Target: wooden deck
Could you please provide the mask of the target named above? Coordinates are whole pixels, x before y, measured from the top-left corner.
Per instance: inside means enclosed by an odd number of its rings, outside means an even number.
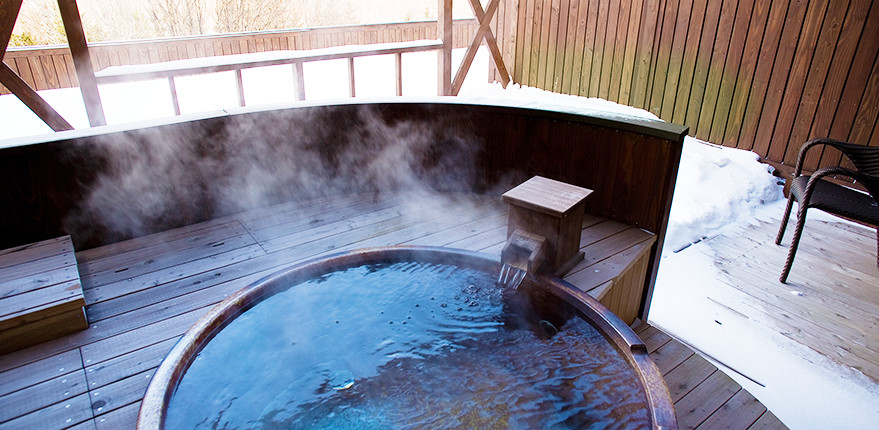
[[[133,428],[141,398],[156,367],[181,334],[197,319],[227,295],[280,268],[307,259],[348,249],[398,244],[438,245],[499,254],[506,235],[506,210],[498,198],[461,197],[436,203],[376,199],[372,196],[355,196],[286,204],[214,220],[77,253],[89,324],[89,329],[0,357],[0,428],[66,428],[89,429]],[[721,423],[728,428],[784,428],[778,420],[742,388],[688,348],[646,324],[637,328],[669,383],[682,428],[712,428]],[[615,301],[606,291],[613,282],[627,283],[619,263],[639,256],[654,239],[651,234],[611,221],[587,215],[582,236],[587,257],[567,278],[577,285],[594,285],[591,294]]]
[[[725,275],[723,281],[745,293],[746,300],[721,303],[736,312],[794,340],[843,365],[856,369],[879,384],[879,271],[876,265],[876,231],[846,223],[820,219],[814,208],[809,213],[788,281],[785,285],[778,281],[787,253],[796,220],[794,213],[781,246],[774,244],[779,220],[760,221],[744,230],[725,234],[707,240],[707,245],[714,251],[716,264]]]

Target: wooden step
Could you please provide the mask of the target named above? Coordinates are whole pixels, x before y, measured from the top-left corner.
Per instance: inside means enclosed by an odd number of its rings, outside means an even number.
[[[84,309],[85,303],[73,247],[70,236],[56,238],[0,251],[0,354],[15,351],[80,330],[88,327]]]

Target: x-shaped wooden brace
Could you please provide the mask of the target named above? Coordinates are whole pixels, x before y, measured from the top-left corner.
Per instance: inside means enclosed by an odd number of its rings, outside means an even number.
[[[506,68],[495,38],[489,26],[490,22],[498,7],[499,0],[491,0],[484,11],[478,0],[469,0],[470,5],[477,20],[479,27],[465,54],[464,58],[456,74],[452,84],[452,95],[457,95],[460,90],[467,72],[483,39],[485,40],[497,69],[501,77],[503,86],[506,87],[510,80],[510,76]]]
[[[5,56],[9,41],[22,4],[22,0],[1,0],[0,5],[0,82],[5,86],[27,106],[41,119],[55,131],[72,130],[73,128],[67,121],[9,67],[2,61]]]

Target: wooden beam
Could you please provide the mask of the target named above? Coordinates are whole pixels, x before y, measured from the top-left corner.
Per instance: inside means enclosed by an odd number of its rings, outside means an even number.
[[[20,10],[22,4],[22,0],[5,0],[0,3],[0,62],[3,59]]]
[[[439,52],[438,71],[438,95],[444,96],[452,94],[452,75],[451,56],[453,41],[452,0],[439,0],[438,15],[438,38],[442,41],[443,46]]]
[[[72,130],[73,128],[70,124],[11,69],[4,63],[0,62],[0,82],[15,95],[42,120],[55,131],[59,131]]]
[[[73,59],[89,122],[92,127],[106,125],[106,122],[92,64],[90,58],[86,39],[77,5],[76,0],[58,0],[59,8]]]
[[[459,92],[477,51],[483,39],[486,41],[499,74],[501,77],[503,86],[506,87],[510,80],[510,76],[506,68],[495,38],[490,28],[490,22],[498,8],[499,0],[491,0],[484,11],[478,0],[470,0],[470,6],[480,25],[471,43],[466,52],[453,81],[451,94],[455,96]]]

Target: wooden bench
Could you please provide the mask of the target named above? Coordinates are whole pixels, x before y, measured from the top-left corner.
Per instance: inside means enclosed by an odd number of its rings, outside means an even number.
[[[240,71],[244,69],[288,64],[293,66],[293,75],[296,100],[305,100],[305,92],[303,64],[309,62],[339,59],[348,59],[349,95],[355,97],[354,68],[353,59],[357,57],[380,55],[396,55],[396,92],[398,96],[402,95],[402,53],[438,50],[444,47],[441,40],[419,40],[417,41],[362,45],[351,45],[310,50],[286,50],[216,56],[137,65],[112,66],[95,73],[96,81],[101,84],[139,81],[166,78],[169,82],[175,114],[179,116],[180,112],[174,77],[231,71],[235,72],[237,93],[239,106],[245,106],[242,75]]]
[[[625,224],[586,213],[584,218],[580,249],[585,257],[562,278],[598,300],[628,324],[634,323],[639,315],[651,249],[656,240],[655,234]]]
[[[65,335],[88,327],[84,309],[85,303],[73,247],[70,236],[58,238],[0,251],[0,355]]]

